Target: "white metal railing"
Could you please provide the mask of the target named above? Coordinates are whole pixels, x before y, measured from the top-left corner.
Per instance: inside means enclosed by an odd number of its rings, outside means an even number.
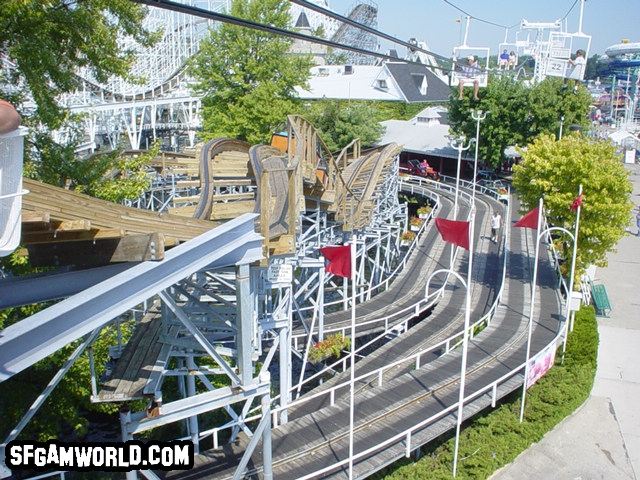
[[[434,415],[422,421],[367,450],[358,453],[353,456],[353,461],[370,455],[375,452],[404,441],[405,456],[409,456],[414,449],[422,445],[422,442],[412,442],[415,433],[444,418],[458,409],[458,401]],[[421,367],[420,359],[424,355],[434,351],[443,349],[448,352],[455,348],[463,334],[461,330],[439,343],[373,371],[356,377],[353,381],[362,381],[368,379],[375,379],[378,386],[384,385],[384,374],[387,370],[404,365],[411,365],[415,370]],[[518,385],[524,381],[522,376],[527,362],[523,361],[520,365],[496,380],[475,391],[468,393],[463,400],[464,405],[481,396],[489,393],[491,397],[491,403],[494,407],[498,397],[498,388],[517,378]],[[292,402],[285,407],[278,407],[271,410],[272,419],[274,428],[278,425],[279,413],[287,408],[296,407],[321,396],[329,395],[331,405],[335,404],[335,395],[338,390],[348,386],[350,382],[344,382],[320,393],[310,395]],[[502,296],[506,277],[506,249],[508,245],[508,230],[503,237],[505,248],[501,286],[496,299],[489,312],[470,326],[470,336],[472,337],[479,327],[489,324],[499,304],[499,300]],[[218,448],[220,443],[219,433],[243,426],[248,422],[259,420],[263,416],[259,413],[245,418],[242,422],[232,421],[224,425],[201,432],[200,438],[212,436],[214,448]],[[300,480],[314,478],[349,463],[350,459],[345,459],[321,470],[300,478]],[[566,321],[564,326],[553,339],[548,346],[561,344],[566,332]],[[406,184],[411,189],[419,188],[425,180],[418,177],[414,177]],[[424,306],[439,293],[435,292],[423,300],[419,301],[416,305]],[[344,359],[334,363],[330,368],[334,368],[342,364],[347,367]],[[530,361],[545,353],[542,348],[540,353],[528,359]],[[405,312],[413,307],[406,307]],[[558,264],[554,262],[557,269]]]
[[[358,322],[356,328],[360,329],[382,324],[383,332],[358,348],[356,354],[362,351],[383,337],[389,334],[391,328],[401,326],[407,331],[409,319],[434,306],[446,287],[446,283],[440,288],[414,304],[396,311],[389,315],[380,316],[365,322]],[[436,205],[440,206],[440,199],[438,195],[428,189],[433,188],[452,191],[453,186],[418,177],[405,177],[401,184],[401,189],[411,193],[429,197],[437,201]],[[446,354],[458,345],[463,332],[461,331],[453,334],[444,340],[409,357],[398,360],[393,365],[383,367],[363,377],[370,375],[382,376],[385,369],[391,368],[404,363],[413,362],[419,365],[419,357],[424,354],[443,349]],[[490,324],[492,318],[499,304],[506,274],[506,255],[504,255],[501,285],[496,300],[487,313],[477,321],[470,326],[470,338],[473,338],[473,332]],[[348,358],[346,357],[327,366],[322,370],[291,387],[291,392],[299,391],[301,387],[314,381],[329,371],[345,371],[348,367]],[[413,249],[433,215],[438,209],[434,208],[429,217],[423,224],[409,250]],[[411,255],[407,254],[392,275],[381,283],[385,284],[394,278],[404,267]],[[345,337],[351,327],[326,328],[325,333],[330,334],[340,333]],[[322,395],[327,395],[327,389],[320,393],[288,404],[289,408]],[[294,347],[298,350],[300,341],[306,342],[306,334],[301,334],[293,337]],[[345,385],[341,384],[334,387],[328,391],[333,401],[335,392]],[[470,202],[472,197],[466,192],[458,192]],[[392,320],[404,317],[404,322],[398,323]],[[507,244],[507,233],[503,241]],[[272,399],[277,402],[279,395]],[[277,413],[284,409],[275,409]]]
[[[417,369],[420,364],[419,359],[422,355],[443,349],[446,354],[457,347],[464,332],[462,330],[451,335],[442,341],[415,354],[398,360],[392,364],[380,368],[357,378],[358,381],[373,376],[379,377],[379,383],[385,370],[407,363],[414,363]],[[377,322],[384,321],[385,332],[359,348],[356,353],[364,349],[389,332],[389,319],[398,316],[402,316],[410,312],[420,313],[435,304],[437,299],[447,285],[443,285],[440,289],[414,304],[398,311],[391,315],[383,316],[367,322],[358,323],[357,328],[366,325],[371,325]],[[506,275],[506,261],[507,257],[506,252],[503,257],[502,276],[498,293],[494,302],[488,312],[470,326],[469,338],[474,338],[474,332],[489,325],[498,307],[503,292]],[[326,370],[335,371],[339,369],[346,371],[348,358],[346,357],[335,362],[319,372],[305,380],[302,384],[306,384],[324,374]],[[289,403],[288,408],[300,404],[323,395],[327,395],[327,389],[323,392]],[[332,387],[329,391],[333,405],[335,391],[349,384],[344,383]],[[344,336],[351,327],[344,327],[337,329],[332,332],[341,332]],[[508,243],[508,231],[503,237],[505,248]],[[418,179],[420,184],[424,179],[420,177],[411,177]],[[415,192],[417,186],[409,184]],[[296,384],[292,391],[300,387]],[[284,410],[279,408],[274,411]],[[427,180],[427,182],[438,183]]]

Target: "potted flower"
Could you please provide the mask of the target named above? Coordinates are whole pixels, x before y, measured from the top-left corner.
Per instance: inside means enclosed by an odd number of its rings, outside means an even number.
[[[314,365],[330,358],[339,358],[344,350],[349,350],[350,346],[350,338],[344,336],[340,333],[335,333],[337,334],[327,336],[324,341],[321,341],[311,346],[308,356],[309,361]]]
[[[412,217],[410,221],[410,229],[413,231],[418,231],[421,227],[424,221],[421,219],[417,217]]]
[[[428,206],[423,206],[419,208],[418,208],[417,212],[420,219],[426,219],[431,211],[432,211],[432,207],[427,205]]]
[[[412,231],[404,231],[401,237],[401,245],[404,246],[408,246],[413,242],[416,237],[416,233]]]

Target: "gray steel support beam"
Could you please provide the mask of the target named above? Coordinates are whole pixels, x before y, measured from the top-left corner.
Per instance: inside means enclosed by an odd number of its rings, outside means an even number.
[[[136,263],[123,263],[101,267],[76,271],[54,272],[45,274],[29,275],[4,279],[0,280],[0,310],[8,308],[44,302],[69,297],[133,267]]]
[[[146,418],[146,412],[141,412],[134,415],[132,421],[128,422],[126,427],[128,435],[134,435],[145,431],[208,412],[249,399],[255,396],[269,394],[270,388],[269,379],[264,382],[259,380],[264,383],[255,383],[242,388],[234,387],[223,387],[210,392],[205,392],[193,397],[189,397],[164,404],[159,408],[159,417]]]
[[[272,449],[271,426],[271,419],[270,404],[271,402],[270,395],[266,394],[261,399],[262,412],[264,423],[264,430],[262,434],[263,446],[263,466],[264,470],[263,475],[264,480],[273,480]]]
[[[48,398],[55,388],[75,363],[80,356],[98,337],[101,329],[96,329],[78,346],[51,380],[47,386],[34,402],[20,421],[0,446],[0,478],[5,478],[4,469],[6,465],[5,456],[6,445],[10,442],[16,439],[29,422]]]
[[[289,315],[287,326],[281,327],[279,331],[280,359],[280,401],[282,409],[280,417],[280,424],[288,423],[288,413],[286,408],[291,400],[292,371],[291,348],[291,327],[292,323],[291,312],[291,308],[288,307]],[[290,303],[291,294],[285,297]]]
[[[233,480],[239,480],[244,477],[244,472],[258,443],[261,436],[263,443],[263,469],[264,467],[263,478],[266,480],[270,480],[273,478],[272,467],[272,451],[271,428],[270,399],[268,390],[261,398],[262,413],[262,417],[259,424],[244,453],[233,476]]]
[[[123,408],[120,412],[120,418],[122,441],[126,442],[133,439],[133,436],[129,434],[128,430],[128,426],[131,421],[131,414],[129,408]],[[137,480],[138,476],[136,470],[128,471],[125,473],[126,480]]]
[[[201,347],[217,362],[220,367],[235,385],[242,382],[233,369],[219,353],[206,337],[195,325],[175,302],[167,292],[160,292],[160,296],[165,304],[187,329],[196,340]],[[188,363],[186,368],[190,368]],[[188,391],[186,395],[190,395]]]
[[[7,379],[95,329],[104,325],[112,319],[197,271],[259,261],[262,257],[262,238],[253,231],[256,214],[245,214],[170,250],[161,262],[144,262],[4,329],[0,338],[0,382]]]

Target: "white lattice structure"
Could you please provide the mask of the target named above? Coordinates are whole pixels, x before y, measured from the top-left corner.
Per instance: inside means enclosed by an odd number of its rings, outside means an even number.
[[[292,2],[290,10],[292,21],[295,24],[300,15],[304,12],[311,28],[311,29],[315,30],[321,27],[324,31],[324,36],[331,39],[339,27],[339,22],[320,13],[293,3]],[[330,9],[330,8],[326,0],[309,0],[313,3],[325,9]]]
[[[86,144],[81,148],[91,150],[108,141],[113,147],[119,142],[122,135],[126,134],[131,148],[136,149],[148,147],[142,142],[156,139],[159,131],[169,132],[170,147],[175,147],[179,136],[186,134],[192,145],[195,138],[195,133],[200,123],[199,119],[200,101],[189,92],[189,81],[185,73],[185,62],[198,51],[200,42],[213,22],[198,17],[151,7],[144,23],[147,29],[165,31],[161,41],[149,48],[144,48],[129,38],[122,38],[122,48],[136,51],[136,60],[131,71],[132,77],[146,80],[141,85],[115,77],[105,84],[99,84],[87,69],[79,71],[79,75],[83,80],[81,88],[61,99],[61,103],[77,113],[85,113]],[[228,0],[180,0],[183,4],[217,12],[228,11]],[[59,132],[61,141],[68,132]]]
[[[152,7],[144,25],[151,30],[163,29],[164,33],[162,40],[151,48],[144,48],[129,39],[122,39],[122,49],[132,49],[137,52],[137,59],[131,71],[132,77],[146,79],[142,85],[115,77],[105,84],[100,84],[87,69],[80,71],[79,76],[83,79],[81,88],[63,97],[61,103],[75,113],[84,113],[85,142],[79,149],[92,151],[104,144],[114,147],[126,136],[129,148],[136,149],[146,148],[160,136],[166,141],[161,147],[168,150],[176,150],[181,146],[194,146],[196,132],[201,125],[200,112],[200,98],[191,94],[185,62],[199,50],[199,43],[213,23],[195,16]],[[375,36],[344,24],[340,29],[339,22],[323,15],[292,4],[291,16],[294,21],[304,9],[312,29],[323,25],[326,36],[340,42],[375,51]],[[376,27],[377,9],[374,4],[360,3],[354,7],[350,17],[370,27]],[[181,3],[215,12],[224,12],[229,10],[229,0],[180,0]],[[64,142],[69,131],[58,132],[58,140]],[[363,63],[357,59],[347,52],[350,63]],[[321,7],[329,8],[325,0],[315,0]]]

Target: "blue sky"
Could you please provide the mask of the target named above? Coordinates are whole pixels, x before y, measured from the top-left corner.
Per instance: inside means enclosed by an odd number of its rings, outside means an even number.
[[[572,34],[578,31],[581,6],[580,0],[447,0],[377,0],[378,12],[378,30],[406,41],[412,37],[426,42],[430,50],[449,57],[454,47],[462,43],[465,27],[465,12],[472,17],[467,38],[467,46],[490,47],[491,54],[496,54],[500,45],[505,39],[506,27],[514,27],[508,30],[507,42],[514,42],[522,19],[532,22],[552,22],[567,17],[567,31]],[[589,55],[603,54],[606,48],[627,38],[631,42],[640,42],[640,0],[587,0],[584,4],[582,32],[592,37]],[[345,16],[355,4],[357,0],[328,0],[331,9]],[[389,44],[382,41],[382,51],[388,50]],[[404,55],[405,47],[397,46],[400,55]],[[459,18],[463,19],[460,24],[455,21]],[[527,34],[523,31],[518,37]]]

